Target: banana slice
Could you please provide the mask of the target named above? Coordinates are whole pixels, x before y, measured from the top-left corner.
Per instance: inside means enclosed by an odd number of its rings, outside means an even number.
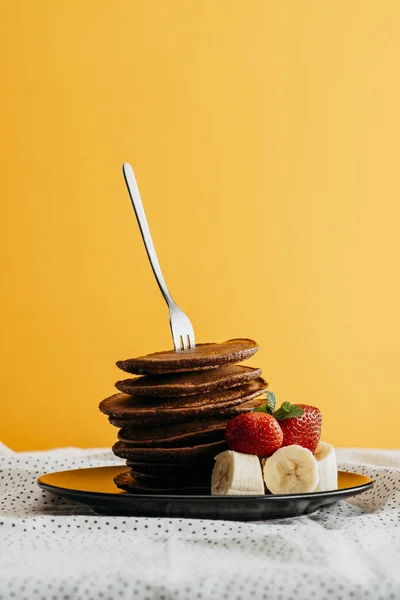
[[[318,464],[319,474],[319,482],[315,490],[316,491],[327,491],[336,490],[338,487],[338,477],[336,456],[335,451],[333,446],[324,442],[320,442],[314,454]]]
[[[228,450],[218,454],[215,458],[215,463],[212,474],[211,481],[211,495],[264,495],[265,491],[260,461],[258,457],[254,455],[240,453]]]
[[[279,449],[270,457],[264,461],[263,470],[264,481],[268,490],[274,494],[292,494],[313,492],[318,485],[319,479],[318,463],[311,451],[298,445],[289,445]]]

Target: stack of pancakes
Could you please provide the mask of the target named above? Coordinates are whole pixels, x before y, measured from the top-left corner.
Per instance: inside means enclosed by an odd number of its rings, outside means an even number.
[[[253,356],[259,348],[251,339],[235,339],[222,343],[199,344],[194,348],[177,352],[173,351],[159,352],[136,358],[117,362],[117,366],[124,371],[138,376],[118,382],[114,385],[120,392],[100,402],[100,410],[109,416],[110,423],[119,428],[118,441],[113,447],[113,452],[126,460],[130,470],[122,473],[115,480],[118,487],[136,493],[209,493],[214,456],[225,449],[224,434],[227,422],[235,415],[252,410],[263,402],[260,397],[267,389],[268,385],[260,376],[263,370],[235,364]]]

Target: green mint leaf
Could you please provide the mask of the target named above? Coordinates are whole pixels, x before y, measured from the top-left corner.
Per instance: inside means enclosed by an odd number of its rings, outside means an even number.
[[[267,403],[264,403],[257,407],[252,410],[252,412],[256,412],[269,413],[269,409]]]
[[[283,420],[289,418],[299,417],[303,415],[305,411],[301,407],[297,405],[293,405],[288,402],[284,402],[279,409],[275,411],[274,415],[277,420]]]
[[[299,417],[303,415],[304,413],[304,409],[297,405],[292,405],[290,410],[289,412],[289,416],[292,417]]]
[[[274,393],[268,390],[267,395],[267,402],[253,409],[253,412],[261,412],[266,413],[273,416],[275,408],[276,404],[276,397]]]
[[[273,391],[267,391],[267,403],[269,410],[269,414],[273,414],[275,410],[276,404],[276,397]]]

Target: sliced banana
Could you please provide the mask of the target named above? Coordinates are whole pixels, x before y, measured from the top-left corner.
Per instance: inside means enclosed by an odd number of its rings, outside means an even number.
[[[211,491],[212,495],[264,495],[265,491],[260,460],[256,455],[244,454],[229,450],[219,453],[215,458],[215,463],[212,474],[211,483]]]
[[[319,474],[319,482],[315,490],[316,491],[327,491],[336,490],[338,487],[338,475],[335,451],[333,446],[324,442],[320,442],[314,454],[318,464]]]
[[[292,494],[313,492],[318,485],[319,479],[318,463],[311,451],[298,445],[289,445],[279,449],[270,457],[265,460],[263,466],[263,473],[265,485],[270,492],[274,494]]]

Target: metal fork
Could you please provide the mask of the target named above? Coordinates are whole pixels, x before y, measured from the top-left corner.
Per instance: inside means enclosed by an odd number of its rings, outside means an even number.
[[[192,325],[188,317],[178,306],[173,299],[166,285],[159,263],[140,196],[133,170],[129,163],[123,163],[123,169],[124,177],[136,216],[151,266],[159,287],[169,309],[169,314],[170,326],[174,344],[175,351],[184,350],[195,347],[195,337]]]

